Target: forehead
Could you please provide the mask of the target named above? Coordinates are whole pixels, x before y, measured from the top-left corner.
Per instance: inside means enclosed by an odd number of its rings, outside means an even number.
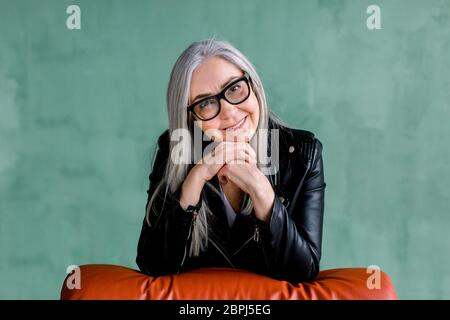
[[[235,76],[239,76],[243,73],[238,67],[222,58],[216,57],[212,57],[205,60],[193,71],[190,88],[191,98],[198,94],[211,93],[219,91],[222,85],[231,77]]]

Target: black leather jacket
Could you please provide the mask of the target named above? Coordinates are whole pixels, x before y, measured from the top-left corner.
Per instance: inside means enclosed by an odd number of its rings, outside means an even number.
[[[174,193],[169,192],[165,200],[163,190],[155,202],[156,212],[162,212],[160,216],[150,214],[151,228],[144,219],[138,246],[136,262],[142,272],[154,276],[178,273],[199,267],[230,267],[248,270],[295,283],[314,279],[318,273],[321,254],[321,250],[325,187],[322,157],[322,144],[311,132],[279,126],[279,159],[278,182],[272,184],[276,195],[271,217],[267,223],[257,219],[255,215],[246,216],[238,214],[231,228],[228,226],[224,204],[221,198],[206,186],[203,190],[202,197],[215,215],[215,219],[210,222],[208,248],[197,257],[189,257],[190,232],[194,215],[183,210],[178,202],[181,187]],[[157,184],[160,180],[169,156],[169,132],[167,129],[158,139],[158,150],[150,176],[147,206]],[[210,182],[219,190],[219,183],[216,175]],[[274,127],[271,120],[269,128]]]

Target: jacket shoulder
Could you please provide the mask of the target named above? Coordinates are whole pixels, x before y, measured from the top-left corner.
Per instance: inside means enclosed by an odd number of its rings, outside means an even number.
[[[169,146],[170,138],[169,129],[166,129],[158,138],[158,147],[167,147]]]
[[[297,150],[297,153],[300,153],[303,158],[308,161],[313,161],[321,153],[322,149],[322,144],[313,132],[306,130],[294,128],[284,127],[280,127],[283,136],[284,142],[288,144],[288,148],[292,150]],[[292,147],[295,149],[290,148]]]
[[[292,128],[289,130],[292,130],[294,136],[297,141],[302,141],[310,143],[314,142],[314,139],[316,139],[315,135],[313,132],[305,130]]]
[[[167,129],[157,138],[157,143],[154,147],[152,156],[151,161],[153,169],[151,171],[149,178],[157,179],[156,177],[160,178],[160,174],[161,174],[165,167],[167,162],[170,139],[169,130]]]

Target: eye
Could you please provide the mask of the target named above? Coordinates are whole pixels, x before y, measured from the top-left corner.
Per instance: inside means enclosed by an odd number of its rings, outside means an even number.
[[[205,108],[209,106],[212,102],[211,100],[213,99],[209,99],[207,100],[206,100],[198,104],[199,107],[201,108]]]
[[[239,88],[240,90],[241,85],[239,84],[235,84],[237,85],[233,85],[230,89],[233,93],[234,92],[238,90]]]

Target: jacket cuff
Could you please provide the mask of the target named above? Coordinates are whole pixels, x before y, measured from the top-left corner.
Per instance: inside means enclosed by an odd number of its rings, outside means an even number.
[[[275,196],[275,199],[270,219],[268,223],[270,230],[275,230],[279,229],[279,225],[283,223],[285,213],[284,206],[281,200],[278,196]]]
[[[190,224],[192,220],[193,216],[193,213],[189,211],[183,209],[179,201],[181,193],[181,184],[180,186],[173,194],[169,189],[167,195],[168,199],[167,203],[165,205],[171,206],[174,209],[169,211],[172,212],[172,216],[170,218],[176,220],[174,221],[179,221],[183,224]]]

